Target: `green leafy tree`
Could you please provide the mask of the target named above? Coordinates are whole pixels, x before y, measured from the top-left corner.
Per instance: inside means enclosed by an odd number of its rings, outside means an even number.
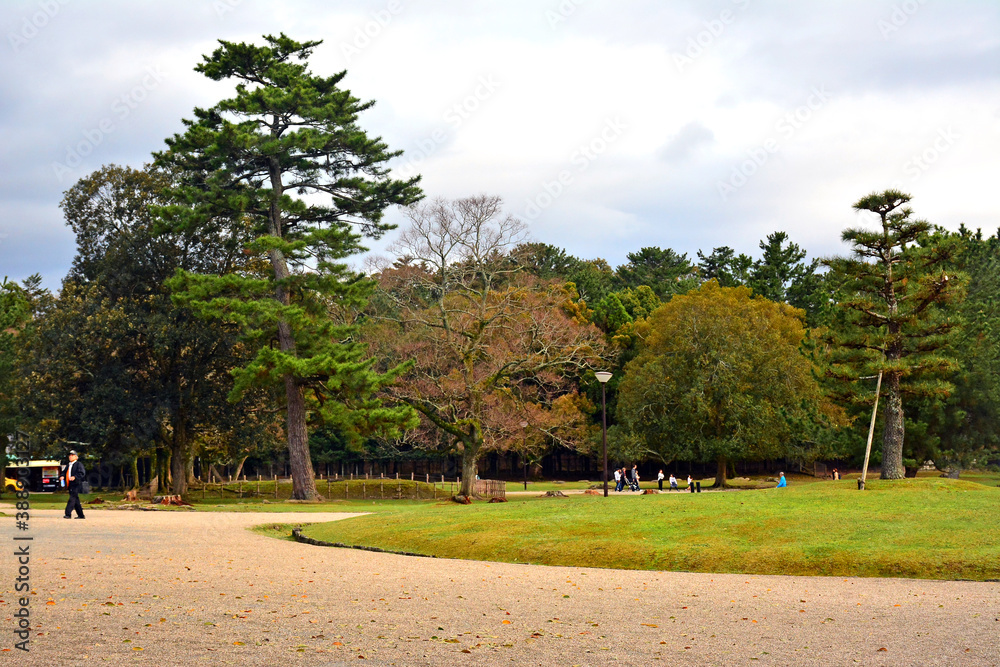
[[[254,239],[244,251],[269,262],[267,275],[234,274],[215,276],[186,273],[174,283],[179,299],[205,315],[230,321],[243,326],[247,341],[261,346],[254,360],[235,373],[234,400],[254,386],[283,387],[287,438],[294,499],[317,498],[308,442],[307,416],[311,409],[317,423],[334,426],[353,437],[394,432],[415,422],[409,407],[385,408],[373,395],[398,375],[398,368],[382,374],[373,372],[363,344],[353,339],[354,325],[330,317],[331,308],[361,306],[372,290],[372,283],[351,271],[342,260],[363,250],[357,230],[375,238],[392,227],[383,222],[383,210],[392,205],[409,205],[421,197],[416,178],[406,181],[392,179],[385,165],[396,156],[380,138],[370,138],[357,124],[359,114],[373,106],[339,87],[346,71],[327,77],[313,75],[306,64],[319,41],[297,42],[283,35],[265,37],[265,45],[225,42],[194,69],[215,81],[236,80],[236,94],[208,109],[195,109],[195,120],[185,120],[186,132],[167,140],[169,150],[156,156],[159,164],[178,176],[174,204],[163,211],[167,228],[195,233],[202,230],[239,235],[249,226]]]
[[[974,232],[962,226],[956,235],[938,230],[930,238],[937,243],[958,242],[959,248],[952,263],[953,269],[960,270],[967,276],[968,284],[965,299],[947,306],[947,315],[962,323],[942,353],[953,359],[957,368],[945,378],[955,387],[949,395],[917,395],[906,404],[906,433],[904,460],[907,475],[911,477],[925,460],[932,458],[941,469],[958,469],[984,465],[997,458],[1000,445],[1000,339],[1000,240],[996,235],[985,239],[981,231]]]
[[[67,439],[91,442],[90,454],[126,458],[135,470],[136,457],[149,450],[158,465],[151,466],[165,488],[169,477],[174,494],[185,494],[196,440],[263,443],[273,442],[271,419],[263,408],[264,393],[256,390],[238,405],[227,402],[229,370],[246,362],[250,352],[238,341],[236,327],[199,319],[188,309],[174,303],[164,283],[179,269],[225,274],[253,270],[251,259],[239,252],[240,245],[227,236],[209,235],[159,234],[152,208],[159,203],[170,178],[161,173],[111,165],[89,175],[66,192],[61,207],[77,239],[77,253],[58,299],[38,318],[30,345],[25,346],[25,383],[32,420],[49,440]]]
[[[753,264],[753,259],[745,254],[735,255],[735,251],[727,246],[714,248],[710,255],[705,255],[700,250],[696,253],[699,259],[698,269],[700,278],[705,281],[716,280],[722,287],[732,287],[750,284],[750,274]]]
[[[762,254],[761,258],[753,263],[750,269],[748,284],[756,293],[770,300],[784,302],[805,311],[809,325],[816,326],[831,302],[829,290],[823,275],[817,271],[821,263],[817,259],[806,261],[807,252],[794,243],[790,242],[785,232],[774,232],[759,244]]]
[[[628,253],[628,263],[617,268],[616,275],[616,283],[621,287],[627,288],[650,287],[657,296],[665,300],[676,294],[684,293],[697,285],[696,269],[685,254],[679,254],[671,249],[663,249],[655,247],[643,247],[638,252]]]
[[[860,394],[853,390],[859,377],[883,374],[884,422],[882,437],[882,479],[904,478],[904,395],[946,397],[953,387],[943,376],[956,369],[956,362],[941,352],[950,342],[949,334],[957,322],[942,307],[961,294],[962,276],[948,273],[946,268],[956,252],[956,243],[939,236],[930,240],[931,224],[913,217],[909,195],[892,189],[861,198],[853,209],[878,215],[878,227],[873,231],[863,228],[849,228],[842,233],[843,240],[851,245],[852,255],[823,261],[843,284],[844,296],[839,303],[840,321],[829,329],[828,340],[835,348],[829,373],[843,381],[845,399],[858,401]]]
[[[0,472],[6,467],[6,461],[8,437],[14,434],[18,427],[20,407],[16,386],[17,368],[17,349],[19,341],[23,341],[25,326],[31,317],[31,306],[26,290],[5,278],[0,283]]]
[[[747,287],[725,288],[712,280],[685,295],[677,295],[649,317],[649,333],[643,351],[627,365],[619,391],[617,415],[622,441],[635,440],[631,448],[656,452],[662,460],[716,461],[717,467],[716,485],[725,486],[729,460],[757,460],[784,456],[805,434],[804,425],[818,418],[825,406],[809,360],[798,351],[805,334],[800,310],[753,295]]]
[[[598,302],[613,290],[615,286],[615,274],[606,260],[598,258],[589,260],[581,260],[567,276],[568,282],[573,283],[574,289],[586,303],[591,304]]]
[[[568,253],[563,249],[550,244],[535,242],[529,242],[518,245],[511,253],[511,258],[526,271],[544,280],[558,279],[571,282],[573,273],[580,267],[582,261]]]

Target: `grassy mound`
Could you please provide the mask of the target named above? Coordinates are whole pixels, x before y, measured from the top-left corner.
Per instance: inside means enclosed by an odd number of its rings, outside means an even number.
[[[995,527],[1000,511],[1000,490],[964,480],[924,479],[889,482],[870,480],[868,492],[857,492],[855,481],[825,482],[784,489],[705,494],[670,494],[616,498],[579,496],[563,499],[532,499],[465,507],[444,503],[397,506],[368,516],[308,526],[303,533],[315,539],[456,558],[571,566],[768,574],[899,577],[978,580],[1000,578],[1000,538]]]

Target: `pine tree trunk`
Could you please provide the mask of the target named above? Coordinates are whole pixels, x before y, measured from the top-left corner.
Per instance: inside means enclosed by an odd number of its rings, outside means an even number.
[[[290,468],[292,480],[292,499],[303,500],[316,500],[319,496],[315,484],[315,474],[313,469],[309,450],[304,397],[302,390],[293,376],[289,375],[285,377],[287,404],[287,418],[286,422]]]
[[[726,484],[728,466],[726,457],[724,455],[720,455],[717,460],[717,471],[715,481],[712,488],[724,488]]]
[[[904,429],[902,397],[900,391],[900,377],[898,373],[887,373],[887,391],[885,405],[883,439],[883,453],[880,479],[903,479],[905,472],[902,461],[902,455],[904,440]]]
[[[293,488],[291,498],[299,500],[313,500],[319,497],[315,484],[315,476],[309,451],[305,403],[302,388],[293,374],[286,374],[284,378],[286,393],[286,431]],[[271,198],[268,215],[269,233],[276,238],[283,238],[281,199],[283,192],[282,172],[279,158],[271,156],[268,163],[269,180],[271,185]],[[280,249],[273,248],[268,251],[276,283],[275,299],[284,306],[290,305],[290,294],[282,282],[291,276],[285,256]],[[296,357],[296,342],[290,326],[285,320],[279,320],[277,324],[280,350],[291,357]]]

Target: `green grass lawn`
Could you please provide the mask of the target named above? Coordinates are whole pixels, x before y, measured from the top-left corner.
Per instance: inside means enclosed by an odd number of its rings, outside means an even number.
[[[315,539],[457,558],[556,565],[637,569],[803,575],[876,576],[978,580],[1000,578],[1000,536],[995,528],[1000,514],[1000,489],[977,482],[928,478],[891,482],[869,479],[868,492],[857,492],[855,480],[795,485],[788,488],[724,493],[614,497],[574,496],[564,499],[521,498],[507,503],[464,506],[443,502],[378,505],[374,515],[307,526],[303,533]]]

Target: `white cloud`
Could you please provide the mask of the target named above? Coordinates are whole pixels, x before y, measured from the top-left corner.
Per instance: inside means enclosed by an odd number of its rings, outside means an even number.
[[[689,253],[726,244],[749,253],[766,234],[781,228],[815,256],[838,252],[841,228],[855,222],[850,203],[870,191],[896,184],[913,193],[916,212],[937,224],[997,227],[1000,208],[991,195],[1000,136],[1000,7],[991,2],[926,3],[886,39],[877,26],[898,2],[851,0],[823,7],[799,2],[583,1],[553,27],[545,15],[560,2],[461,3],[374,0],[339,9],[322,2],[276,3],[225,0],[233,10],[219,14],[207,0],[183,4],[69,3],[33,39],[0,57],[0,145],[5,170],[0,189],[0,272],[19,278],[40,269],[53,287],[69,266],[73,243],[56,207],[69,182],[53,178],[52,167],[87,131],[112,113],[113,103],[141,82],[145,67],[158,66],[168,75],[81,163],[74,178],[111,161],[139,166],[190,116],[192,107],[210,105],[232,89],[191,71],[218,38],[241,42],[282,31],[298,39],[323,38],[312,65],[317,73],[349,69],[345,85],[361,98],[378,101],[361,123],[416,163],[428,195],[457,197],[477,192],[500,193],[518,214],[562,171],[576,169],[573,156],[616,117],[626,126],[531,223],[534,238],[566,247],[575,254],[623,262],[626,252],[653,244]],[[778,145],[725,202],[717,188],[771,139]],[[679,69],[674,57],[726,10],[733,14],[690,65]],[[807,102],[814,88],[824,86],[832,95],[790,134],[778,123]],[[950,127],[959,137],[916,172],[907,162],[933,148],[937,135]],[[0,25],[17,26],[35,3],[16,2],[0,5]],[[358,49],[357,34],[367,29],[370,39],[358,53],[344,51],[344,43]]]

